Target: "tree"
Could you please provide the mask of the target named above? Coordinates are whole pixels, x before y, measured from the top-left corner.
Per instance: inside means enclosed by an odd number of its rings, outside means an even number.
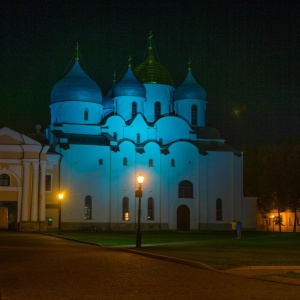
[[[296,231],[297,211],[300,207],[300,187],[298,180],[300,173],[300,144],[289,141],[277,147],[266,146],[259,147],[249,147],[244,153],[244,191],[245,195],[258,196],[257,208],[265,218],[273,209],[277,209],[278,215],[274,221],[278,220],[279,231],[281,231],[282,219],[280,213],[289,209],[294,212],[294,231]]]
[[[289,209],[293,212],[294,216],[293,232],[296,232],[297,218],[297,212],[300,208],[300,187],[299,183],[300,167],[300,145],[291,141],[287,141],[282,147],[282,157],[284,158],[285,168],[284,180],[284,184],[286,188],[286,193],[287,205]]]

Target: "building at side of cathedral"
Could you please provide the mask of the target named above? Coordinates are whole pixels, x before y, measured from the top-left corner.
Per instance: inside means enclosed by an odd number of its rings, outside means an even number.
[[[51,123],[47,131],[47,145],[6,128],[0,129],[0,218],[7,218],[7,225],[23,231],[57,229],[59,219],[59,201],[61,201],[61,221],[63,230],[80,230],[96,225],[103,230],[135,230],[138,216],[138,203],[135,193],[138,184],[136,178],[141,173],[144,177],[141,216],[142,230],[225,230],[230,228],[230,222],[235,219],[241,220],[245,229],[256,229],[256,203],[254,198],[243,197],[243,154],[227,145],[217,130],[206,126],[205,117],[207,98],[205,90],[196,80],[189,66],[184,82],[175,88],[168,70],[156,60],[150,37],[145,61],[133,69],[130,64],[120,81],[114,83],[108,94],[104,97],[97,83],[88,76],[76,55],[74,63],[67,75],[53,86],[50,105]],[[63,192],[64,198],[58,201],[57,194]]]

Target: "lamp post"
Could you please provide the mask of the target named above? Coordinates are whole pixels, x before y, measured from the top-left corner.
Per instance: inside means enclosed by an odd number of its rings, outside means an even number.
[[[273,225],[273,233],[274,231],[274,215],[272,215]]]
[[[144,178],[141,173],[137,178],[137,179],[139,186],[137,190],[136,188],[135,195],[135,196],[139,198],[138,209],[138,222],[136,234],[136,248],[140,248],[141,246],[141,205],[142,189],[142,185],[144,181]]]
[[[58,204],[59,211],[58,214],[58,234],[61,235],[61,202],[64,196],[63,193],[59,193],[58,196],[58,201],[59,199]]]

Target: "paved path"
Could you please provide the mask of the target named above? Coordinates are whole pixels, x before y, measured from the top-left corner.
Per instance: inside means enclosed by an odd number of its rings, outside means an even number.
[[[155,259],[126,252],[88,245],[58,238],[36,234],[4,233],[0,231],[0,284],[1,300],[12,299],[147,299],[215,299],[297,299],[300,294],[300,286],[266,281],[227,274],[193,267],[168,261]]]

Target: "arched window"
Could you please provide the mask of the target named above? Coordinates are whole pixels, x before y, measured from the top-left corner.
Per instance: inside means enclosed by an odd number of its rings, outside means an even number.
[[[5,174],[1,174],[0,177],[0,186],[10,186],[10,179],[9,175]]]
[[[150,220],[154,220],[154,200],[151,196],[149,199],[148,197],[148,208],[147,219]]]
[[[123,160],[123,166],[127,166],[128,162],[126,157],[124,157]]]
[[[155,102],[154,107],[154,111],[155,119],[159,118],[161,115],[161,103],[159,102]]]
[[[222,199],[220,198],[219,197],[216,201],[216,220],[218,221],[222,221],[223,217],[222,219]]]
[[[114,132],[113,135],[113,137],[116,141],[117,139],[117,132]]]
[[[171,167],[175,167],[175,159],[171,159]]]
[[[149,159],[149,167],[153,167],[153,159]]]
[[[88,196],[85,197],[84,215],[84,219],[89,220],[93,219],[92,218],[92,197],[88,195]]]
[[[128,221],[129,219],[129,201],[128,197],[124,197],[122,203],[122,218],[124,221]]]
[[[137,143],[140,143],[140,133],[137,133]]]
[[[88,121],[89,115],[89,113],[87,108],[85,108],[84,111],[84,121]]]
[[[190,181],[184,180],[179,183],[178,190],[178,197],[181,198],[193,198],[193,185]]]
[[[191,110],[191,124],[193,125],[197,125],[197,107],[196,105],[192,105]]]
[[[136,116],[137,114],[137,104],[138,103],[134,102],[132,104],[132,117]]]

